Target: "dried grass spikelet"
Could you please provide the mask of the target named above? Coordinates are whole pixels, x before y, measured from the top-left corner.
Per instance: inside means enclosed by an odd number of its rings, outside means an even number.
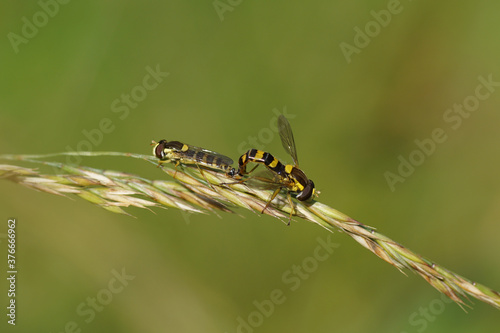
[[[61,170],[60,174],[53,175],[43,174],[36,169],[4,164],[0,166],[0,177],[39,191],[65,196],[74,194],[111,212],[130,215],[123,209],[131,206],[149,209],[153,207],[173,207],[190,213],[232,212],[239,207],[259,212],[264,208],[272,191],[251,187],[244,184],[220,185],[229,181],[224,173],[196,166],[179,167],[175,169],[161,167],[171,178],[167,180],[151,180],[123,172],[71,166],[60,163],[43,161],[39,159],[61,155],[98,156],[120,156],[143,159],[156,165],[157,161],[154,157],[136,154],[112,152],[80,152],[45,155],[4,155],[0,158],[5,159],[45,164]],[[468,305],[469,295],[500,309],[500,294],[485,286],[462,277],[411,251],[400,244],[381,234],[372,227],[365,225],[330,207],[317,201],[310,203],[295,201],[295,216],[317,224],[330,231],[339,230],[345,233],[379,257],[394,266],[402,272],[409,270],[419,275],[435,288],[450,298],[463,308]],[[291,210],[286,195],[280,193],[264,213],[279,219],[287,219]]]

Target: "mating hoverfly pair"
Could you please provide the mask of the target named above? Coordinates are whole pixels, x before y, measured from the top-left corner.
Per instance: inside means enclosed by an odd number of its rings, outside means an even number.
[[[250,149],[238,159],[238,169],[232,168],[233,160],[226,156],[212,151],[175,141],[162,140],[157,143],[154,142],[153,154],[163,163],[175,162],[177,167],[180,164],[194,164],[205,167],[224,171],[228,177],[234,178],[238,183],[245,182],[250,179],[254,178],[266,184],[268,188],[274,188],[275,190],[262,211],[262,213],[266,210],[281,190],[287,191],[287,198],[291,208],[289,224],[294,211],[294,207],[290,193],[292,192],[296,193],[296,198],[300,201],[307,201],[317,195],[313,181],[309,179],[299,167],[295,143],[291,127],[287,119],[281,114],[278,119],[278,124],[279,132],[282,144],[286,152],[293,158],[294,165],[282,164],[279,160],[269,153],[256,149]],[[259,164],[264,164],[269,171],[270,176],[262,177],[250,177],[243,179],[246,175],[251,174]],[[249,162],[258,163],[253,169],[247,172],[246,167]]]

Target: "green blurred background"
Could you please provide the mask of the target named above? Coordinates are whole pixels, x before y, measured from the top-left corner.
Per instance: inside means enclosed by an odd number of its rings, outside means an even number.
[[[289,162],[277,135],[266,136],[276,111],[286,110],[294,131],[301,166],[322,192],[319,200],[346,213],[457,273],[500,290],[500,246],[499,115],[500,91],[494,91],[455,131],[443,118],[445,111],[475,93],[479,75],[500,82],[500,45],[498,41],[500,3],[480,1],[466,3],[419,1],[404,1],[392,8],[394,1],[310,2],[221,1],[218,14],[212,1],[141,1],[73,1],[55,8],[52,1],[42,2],[53,17],[41,13],[41,3],[5,1],[1,3],[0,86],[0,152],[25,154],[59,152],[84,146],[85,132],[99,128],[101,120],[108,118],[113,126],[91,150],[151,153],[150,140],[180,140],[237,158],[251,137],[259,138],[256,145]],[[467,315],[456,305],[443,302],[439,293],[411,272],[407,278],[345,235],[337,232],[330,237],[339,247],[292,290],[282,277],[294,266],[310,261],[320,239],[327,240],[328,232],[300,219],[288,227],[273,218],[240,210],[245,219],[232,214],[187,216],[173,209],[129,210],[137,218],[115,215],[79,199],[72,200],[36,192],[6,181],[0,183],[1,234],[6,232],[8,218],[17,217],[18,270],[17,327],[6,325],[7,283],[0,281],[1,332],[62,332],[67,331],[102,332],[496,332],[500,323],[500,311],[478,301]],[[392,192],[383,173],[397,172],[400,154],[406,159],[416,149],[415,140],[429,139],[434,128],[443,128],[448,138]],[[161,171],[144,162],[115,158],[83,159],[83,165],[133,172],[151,178],[166,177]],[[127,113],[111,106],[125,94],[138,93],[150,67],[170,74]],[[356,26],[364,31],[366,23],[371,30],[370,43],[346,59],[340,43],[354,44]],[[136,277],[110,299],[105,298],[114,271]],[[93,314],[76,313],[80,305],[97,296],[108,303]],[[284,302],[257,314],[256,302],[264,305],[274,290],[283,291]],[[384,28],[371,14],[389,8],[396,11]],[[30,38],[23,39],[23,26],[36,19],[40,26],[35,33],[24,27]],[[5,273],[6,239],[1,238],[1,269]],[[239,327],[241,318],[257,327]]]

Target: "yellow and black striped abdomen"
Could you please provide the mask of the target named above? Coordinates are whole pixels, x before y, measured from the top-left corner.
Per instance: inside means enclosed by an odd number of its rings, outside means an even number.
[[[254,149],[250,149],[244,154],[240,157],[238,162],[239,164],[239,170],[238,172],[241,177],[246,173],[246,165],[250,162],[258,163],[263,164],[267,167],[272,171],[280,175],[284,176],[285,172],[285,168],[283,164],[279,160],[269,153],[260,150]]]
[[[184,149],[178,153],[183,163],[188,164],[192,163],[201,165],[212,168],[219,169],[224,171],[228,171],[231,169],[231,165],[233,161],[229,158],[225,156],[208,151],[204,149],[192,146],[185,145],[188,149]]]

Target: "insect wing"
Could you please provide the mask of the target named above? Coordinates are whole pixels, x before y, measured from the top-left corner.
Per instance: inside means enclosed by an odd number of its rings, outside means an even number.
[[[283,146],[285,150],[292,158],[294,162],[295,166],[298,166],[298,161],[295,143],[292,130],[290,125],[287,119],[281,114],[278,119],[278,127],[281,140]]]
[[[221,163],[229,166],[233,164],[234,162],[232,159],[227,156],[220,154],[216,152],[212,151],[202,148],[194,146],[188,145],[189,149],[190,149],[196,152],[201,152],[214,157]]]
[[[273,190],[279,187],[282,187],[284,184],[280,183],[278,177],[274,173],[267,169],[257,172],[247,179],[246,183],[252,187],[263,190]]]

